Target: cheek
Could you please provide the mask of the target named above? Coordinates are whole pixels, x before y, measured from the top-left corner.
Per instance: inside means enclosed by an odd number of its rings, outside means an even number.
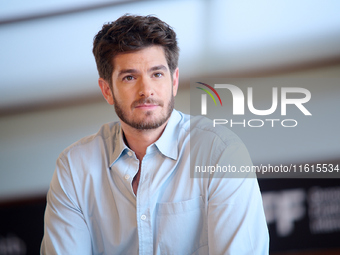
[[[117,95],[116,100],[122,105],[126,107],[132,106],[131,105],[137,98],[132,90],[127,90],[129,91],[123,91],[125,92],[119,91],[121,92]]]

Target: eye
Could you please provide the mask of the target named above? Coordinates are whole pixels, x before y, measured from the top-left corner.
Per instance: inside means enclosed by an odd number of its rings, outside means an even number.
[[[134,77],[130,75],[126,76],[123,78],[123,80],[130,81],[134,79]]]
[[[163,74],[161,73],[156,73],[155,72],[154,77],[159,78],[163,76]]]

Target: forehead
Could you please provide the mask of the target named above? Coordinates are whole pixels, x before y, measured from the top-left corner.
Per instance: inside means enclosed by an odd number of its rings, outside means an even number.
[[[114,72],[118,71],[122,69],[126,69],[130,68],[133,69],[137,69],[160,65],[164,65],[168,68],[164,50],[162,46],[149,46],[151,47],[144,48],[140,50],[132,52],[122,53],[115,56],[113,60]]]

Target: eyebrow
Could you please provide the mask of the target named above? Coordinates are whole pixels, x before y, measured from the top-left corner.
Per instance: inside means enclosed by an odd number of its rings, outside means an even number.
[[[138,73],[138,70],[136,69],[123,69],[118,73],[118,77],[119,77],[124,74],[131,73],[131,74]],[[159,66],[150,67],[152,68],[148,69],[148,72],[151,72],[159,70],[164,70],[164,71],[168,70],[166,66],[162,65],[157,65]]]
[[[139,72],[135,69],[124,69],[122,70],[118,73],[118,77],[124,74],[129,73],[135,73]]]
[[[152,67],[147,71],[150,72],[159,70],[163,70],[165,71],[168,69],[163,65],[159,65],[157,66]]]

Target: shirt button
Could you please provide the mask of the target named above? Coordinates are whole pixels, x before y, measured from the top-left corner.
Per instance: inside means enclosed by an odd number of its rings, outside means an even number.
[[[129,175],[125,175],[124,177],[127,181],[130,177]]]
[[[131,157],[132,156],[132,152],[130,151],[129,150],[127,154],[129,154],[127,155]]]
[[[142,215],[141,218],[141,220],[144,220],[142,221],[146,220],[147,216],[146,218],[146,215]]]

